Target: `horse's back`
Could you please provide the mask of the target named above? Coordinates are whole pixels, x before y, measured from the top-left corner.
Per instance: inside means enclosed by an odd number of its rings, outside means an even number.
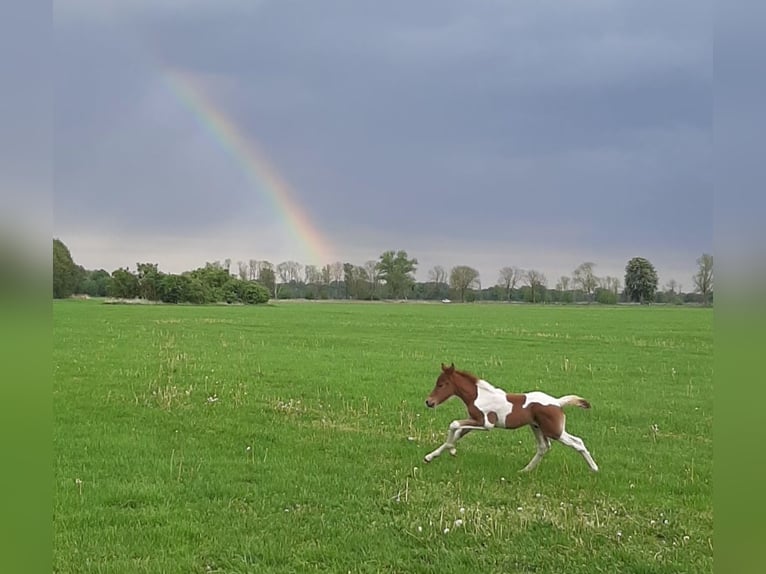
[[[523,407],[526,399],[526,394],[509,393],[505,395],[507,400],[512,406],[511,412],[506,416],[503,427],[509,429],[514,429],[531,423],[532,419],[531,412],[527,409]]]
[[[515,429],[526,425],[533,424],[541,429],[545,435],[554,438],[559,438],[563,429],[563,422],[562,411],[555,398],[545,393],[534,391],[527,393],[510,393],[506,395],[507,400],[513,405],[512,411],[506,418],[504,427],[508,429]]]

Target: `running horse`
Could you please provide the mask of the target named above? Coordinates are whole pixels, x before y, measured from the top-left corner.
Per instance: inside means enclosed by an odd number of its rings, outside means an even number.
[[[538,451],[522,472],[531,471],[538,465],[550,447],[551,439],[573,448],[581,454],[593,472],[598,471],[598,467],[581,439],[566,432],[563,406],[574,405],[588,410],[591,405],[587,400],[575,395],[568,395],[557,398],[538,391],[521,394],[509,394],[468,372],[456,370],[453,362],[448,368],[442,363],[442,370],[431,393],[426,400],[427,407],[434,408],[454,396],[460,398],[466,406],[470,418],[451,422],[445,443],[424,457],[426,464],[447,450],[453,455],[457,454],[455,444],[463,436],[474,429],[488,431],[494,428],[514,429],[529,425],[535,437]]]

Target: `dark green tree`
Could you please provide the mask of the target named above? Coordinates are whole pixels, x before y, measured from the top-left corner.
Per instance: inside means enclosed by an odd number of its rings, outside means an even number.
[[[158,295],[160,300],[166,303],[179,303],[189,301],[189,296],[190,286],[192,279],[186,275],[164,274],[158,282]]]
[[[159,300],[160,284],[164,274],[158,271],[158,264],[154,263],[137,263],[137,275],[139,286],[139,293],[140,297],[146,300],[155,301]]]
[[[112,272],[111,279],[107,286],[107,294],[112,297],[127,299],[133,299],[139,297],[139,285],[137,276],[131,272],[126,268],[120,268]]]
[[[221,297],[223,301],[229,304],[235,303],[240,301],[240,290],[239,279],[232,277],[220,288]]]
[[[241,301],[246,304],[258,304],[267,303],[271,297],[265,286],[255,282],[241,282],[239,296]]]
[[[647,259],[640,257],[634,257],[626,264],[625,285],[625,292],[629,300],[642,303],[654,301],[658,282],[658,277],[655,268]]]
[[[224,287],[232,277],[228,271],[219,262],[208,263],[203,267],[199,268],[187,273],[191,279],[198,280],[201,284],[205,303],[224,301]],[[200,294],[198,288],[195,293],[195,297]]]
[[[404,298],[414,283],[414,278],[412,274],[414,273],[418,262],[416,258],[409,258],[406,251],[400,250],[396,252],[389,250],[380,255],[379,260],[376,266],[379,273],[380,278],[385,281],[389,289],[391,296],[395,298]]]
[[[188,278],[188,283],[186,289],[186,301],[190,303],[199,305],[212,302],[214,301],[213,293],[198,277],[194,277],[188,274],[183,275]]]
[[[76,265],[67,246],[60,239],[53,239],[53,258],[52,262],[53,298],[65,298],[71,296],[74,292],[84,275],[84,270]]]
[[[102,269],[97,270],[86,270],[78,288],[77,291],[92,297],[105,297],[107,294],[107,289],[110,278],[110,274],[106,271]]]

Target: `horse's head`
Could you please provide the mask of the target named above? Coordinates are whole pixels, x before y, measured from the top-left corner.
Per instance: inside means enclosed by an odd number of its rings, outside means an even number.
[[[457,390],[457,386],[453,380],[455,373],[454,363],[449,366],[445,366],[442,362],[442,372],[437,379],[436,383],[432,391],[427,398],[425,402],[427,407],[433,408],[444,402],[455,394]]]

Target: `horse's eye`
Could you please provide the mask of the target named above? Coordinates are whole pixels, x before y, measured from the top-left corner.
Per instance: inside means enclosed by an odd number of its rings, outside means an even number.
[[[438,388],[439,387],[443,387],[444,385],[444,383],[440,381],[440,382],[437,383]]]

